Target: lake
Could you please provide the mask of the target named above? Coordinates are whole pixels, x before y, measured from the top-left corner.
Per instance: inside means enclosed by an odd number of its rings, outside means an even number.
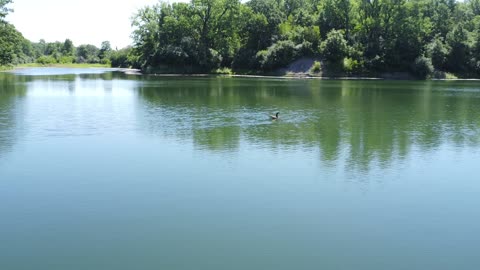
[[[0,269],[67,269],[71,270],[100,269],[420,269],[477,269],[480,264],[480,195],[480,81],[462,81],[303,80],[299,79],[204,77],[163,77],[132,75],[109,69],[88,69],[35,68],[0,74]],[[272,121],[268,116],[280,111],[280,120]]]

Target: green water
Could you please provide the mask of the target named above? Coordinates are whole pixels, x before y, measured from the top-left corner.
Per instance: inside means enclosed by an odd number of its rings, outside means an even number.
[[[477,269],[480,265],[479,250],[480,206],[480,82],[333,81],[229,78],[144,77],[97,69],[52,69],[24,69],[15,73],[0,73],[0,269],[70,269],[263,269]],[[279,111],[281,120],[271,121],[269,115]]]

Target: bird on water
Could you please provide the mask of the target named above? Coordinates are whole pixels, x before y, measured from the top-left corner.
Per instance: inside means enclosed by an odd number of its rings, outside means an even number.
[[[278,112],[274,115],[270,115],[270,117],[272,120],[276,120],[279,119],[279,112]]]

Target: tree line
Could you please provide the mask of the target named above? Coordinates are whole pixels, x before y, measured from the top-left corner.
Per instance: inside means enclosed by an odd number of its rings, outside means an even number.
[[[259,73],[270,73],[299,59],[306,58],[321,60],[322,65],[318,64],[313,67],[314,71],[329,71],[334,74],[355,75],[378,74],[384,72],[406,72],[424,78],[437,74],[452,73],[466,77],[478,77],[480,73],[480,0],[466,0],[461,2],[453,0],[252,0],[243,3],[239,0],[193,0],[188,3],[160,3],[138,9],[132,20],[133,32],[133,46],[119,50],[112,50],[108,41],[104,42],[100,48],[90,45],[73,46],[72,41],[48,43],[41,41],[36,43],[26,40],[13,26],[3,19],[10,11],[7,6],[13,0],[0,0],[0,65],[30,62],[48,63],[110,63],[114,66],[139,68],[146,72],[178,72],[185,73],[208,72],[221,68],[227,68],[236,72]]]
[[[460,2],[453,0],[253,0],[243,3],[238,0],[193,0],[189,3],[161,3],[140,9],[133,18],[133,48],[129,55],[130,63],[145,70],[169,70],[174,69],[195,72],[199,70],[206,71],[221,67],[227,67],[235,70],[269,72],[287,65],[298,58],[309,57],[320,58],[328,69],[346,74],[364,74],[384,72],[409,72],[421,77],[428,77],[434,72],[448,72],[469,76],[478,76],[480,72],[480,0],[467,0]]]

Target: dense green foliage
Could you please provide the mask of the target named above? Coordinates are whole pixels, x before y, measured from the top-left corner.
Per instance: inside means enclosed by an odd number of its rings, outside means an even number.
[[[8,7],[12,0],[0,0],[0,66],[32,62],[44,64],[67,63],[99,63],[122,67],[136,67],[148,72],[208,72],[225,68],[243,72],[272,72],[302,58],[311,58],[322,61],[322,71],[348,75],[378,74],[388,72],[407,72],[421,78],[427,78],[435,74],[455,73],[459,76],[478,77],[480,73],[480,0],[457,1],[453,0],[253,0],[246,2],[235,0],[193,0],[189,3],[161,3],[139,9],[133,19],[133,46],[114,51],[107,40],[99,47],[87,44],[75,47],[71,40],[47,43],[43,40],[33,43],[25,39],[13,26],[3,19],[11,11]]]
[[[29,55],[31,51],[31,46],[30,42],[23,37],[21,33],[16,30],[14,26],[6,22],[0,22],[0,66],[29,62],[31,59]]]
[[[100,49],[93,45],[89,44],[85,44],[75,47],[73,43],[70,39],[67,39],[63,42],[56,42],[48,43],[41,39],[38,43],[32,43],[33,51],[33,56],[37,63],[44,64],[54,64],[58,63],[62,64],[77,63],[89,63],[93,64],[102,63],[109,63],[110,61],[109,57],[112,50],[108,41],[103,42]]]
[[[243,3],[237,0],[194,0],[189,3],[162,3],[140,9],[133,20],[134,32],[134,46],[129,59],[139,68],[156,70],[182,69],[187,72],[198,70],[208,71],[220,67],[227,67],[236,70],[256,70],[264,72],[285,66],[298,58],[307,57],[322,58],[327,64],[348,73],[409,72],[423,78],[431,75],[434,70],[476,76],[480,75],[480,0],[468,0],[461,2],[449,0],[253,0]]]
[[[30,61],[29,56],[28,56],[31,50],[31,46],[28,40],[23,37],[21,33],[16,30],[15,27],[4,20],[5,16],[11,11],[7,5],[11,3],[11,0],[0,0],[0,66],[10,65],[17,63],[24,63]]]

